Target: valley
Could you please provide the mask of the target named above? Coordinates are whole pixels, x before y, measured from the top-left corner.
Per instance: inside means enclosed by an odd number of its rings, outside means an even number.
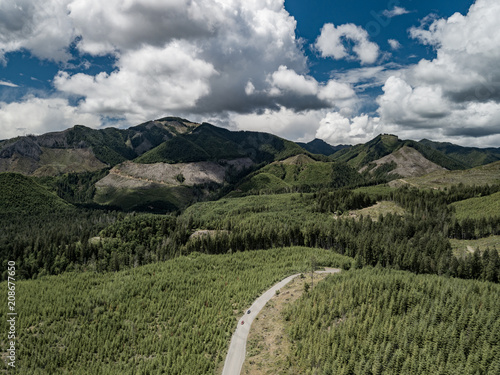
[[[280,325],[279,339],[273,340],[273,354],[286,347],[277,360],[252,358],[242,373],[274,371],[281,373],[394,373],[445,374],[458,367],[461,373],[497,374],[500,365],[495,351],[500,339],[500,261],[498,241],[500,234],[500,167],[497,149],[468,148],[432,142],[400,140],[396,135],[382,134],[365,144],[332,146],[318,140],[300,144],[266,133],[228,130],[175,117],[167,117],[126,129],[92,129],[79,125],[65,131],[0,141],[0,254],[3,291],[7,289],[7,262],[16,262],[16,300],[21,317],[17,325],[18,374],[136,374],[220,374],[231,339],[241,317],[260,294],[285,277],[327,267],[343,269],[339,275],[321,277],[285,303],[279,295],[280,313],[271,315]],[[262,329],[250,341],[251,358],[262,349]],[[7,293],[0,293],[0,304],[7,306]],[[0,323],[0,332],[8,330],[5,318]],[[7,345],[6,337],[0,337],[2,349]],[[254,318],[265,324],[262,314]]]

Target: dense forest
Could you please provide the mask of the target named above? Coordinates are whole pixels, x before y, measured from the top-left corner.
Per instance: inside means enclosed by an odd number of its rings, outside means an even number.
[[[483,249],[463,257],[456,257],[452,254],[449,239],[475,239],[500,234],[500,215],[458,219],[452,203],[479,196],[486,197],[499,191],[500,185],[474,186],[457,185],[442,191],[417,189],[405,187],[372,194],[345,189],[331,191],[323,189],[315,193],[309,193],[251,196],[195,204],[179,216],[128,213],[83,207],[66,207],[58,212],[32,212],[29,221],[21,214],[0,215],[0,222],[5,229],[0,235],[0,246],[3,262],[14,260],[23,265],[20,276],[26,278],[75,270],[114,271],[160,261],[195,251],[211,254],[289,246],[304,246],[325,248],[355,258],[358,266],[378,265],[420,273],[430,273],[497,282],[499,278],[500,262],[497,249]],[[405,210],[405,215],[389,214],[374,219],[367,217],[354,218],[342,214],[372,205],[380,200],[393,201]],[[192,234],[199,229],[208,230],[210,234],[196,236]]]
[[[284,315],[293,347],[289,360],[289,366],[299,373],[341,374],[498,374],[500,370],[500,360],[498,349],[500,342],[500,286],[490,283],[445,278],[432,275],[417,275],[406,272],[371,267],[340,274],[329,278],[304,295],[298,302],[288,308]]]
[[[16,374],[153,374],[211,374],[224,360],[229,340],[236,325],[238,317],[255,298],[274,283],[291,274],[307,271],[312,258],[322,265],[349,268],[353,259],[320,249],[298,248],[274,249],[213,256],[195,253],[167,261],[117,272],[67,272],[61,275],[17,282],[18,344]],[[7,319],[0,319],[0,331],[8,332]],[[0,293],[0,305],[7,306],[7,293]],[[1,336],[0,341],[5,347],[5,337]]]
[[[6,286],[9,262],[16,264],[17,302],[22,316],[17,325],[18,374],[72,373],[76,374],[135,373],[201,374],[219,372],[238,317],[258,294],[287,275],[325,266],[337,266],[345,271],[316,285],[286,311],[287,337],[293,345],[288,367],[297,373],[340,374],[377,374],[381,373],[436,374],[466,373],[493,374],[500,372],[498,359],[500,255],[495,245],[455,253],[450,243],[497,238],[500,234],[499,183],[475,185],[453,184],[437,188],[418,188],[410,184],[397,188],[389,186],[386,175],[361,175],[349,166],[332,161],[326,166],[306,156],[304,165],[269,164],[266,170],[257,168],[244,179],[237,178],[212,194],[201,193],[187,208],[176,208],[163,214],[130,211],[94,203],[95,183],[107,174],[108,170],[34,178],[12,173],[0,173],[0,248],[2,285]],[[0,304],[6,305],[7,293],[0,293]],[[0,330],[7,331],[6,319],[1,320]],[[0,337],[0,343],[5,349],[7,339]],[[306,183],[315,177],[320,183]],[[376,209],[385,204],[388,210]]]

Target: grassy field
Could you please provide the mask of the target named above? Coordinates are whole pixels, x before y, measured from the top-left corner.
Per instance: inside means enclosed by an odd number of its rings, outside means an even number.
[[[479,249],[481,251],[487,248],[500,250],[500,236],[489,236],[489,237],[477,239],[478,240],[463,240],[449,239],[453,250],[454,255],[458,257],[462,257],[475,251]]]
[[[500,161],[467,170],[444,171],[436,172],[420,177],[406,178],[402,180],[397,180],[390,182],[391,186],[401,186],[407,184],[420,188],[440,189],[461,183],[465,185],[477,185],[496,184],[500,183]]]
[[[379,201],[375,205],[358,210],[350,211],[348,215],[351,217],[357,217],[357,218],[361,216],[366,217],[370,217],[372,220],[377,221],[380,215],[384,216],[390,213],[391,214],[400,215],[400,216],[404,215],[405,211],[404,209],[394,202],[388,201]]]
[[[390,191],[395,189],[391,188],[388,184],[382,184],[378,185],[361,187],[354,189],[353,188],[353,192],[358,193],[364,193],[375,199],[376,198],[380,196],[385,197],[389,195]]]

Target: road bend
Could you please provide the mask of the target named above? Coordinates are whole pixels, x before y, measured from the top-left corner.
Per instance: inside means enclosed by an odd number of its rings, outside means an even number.
[[[254,319],[266,304],[276,293],[276,291],[282,288],[300,274],[294,274],[284,279],[273,286],[256,299],[249,309],[250,313],[245,312],[245,314],[239,319],[237,327],[232,337],[228,352],[226,358],[223,370],[222,375],[239,375],[246,356],[246,344],[251,325]],[[325,268],[325,271],[315,271],[319,273],[336,273],[341,271],[340,269],[330,268]]]

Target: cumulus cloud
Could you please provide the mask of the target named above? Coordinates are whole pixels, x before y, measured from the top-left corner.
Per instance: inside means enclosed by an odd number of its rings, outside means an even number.
[[[500,14],[500,2],[493,0],[479,0],[471,6],[466,16],[456,13],[449,18],[436,20],[427,28],[411,28],[411,35],[423,43],[431,45],[437,49],[437,58],[431,61],[422,60],[414,70],[415,80],[439,84],[443,89],[444,93],[456,102],[500,100],[500,67],[498,63],[500,56],[500,36],[496,31],[498,18]]]
[[[201,96],[210,93],[208,79],[217,73],[212,65],[196,57],[196,49],[189,45],[178,42],[173,42],[162,48],[149,46],[125,53],[120,59],[116,70],[110,74],[103,72],[93,76],[82,73],[71,75],[65,72],[61,72],[54,78],[54,85],[59,91],[82,98],[79,105],[80,110],[87,113],[96,113],[107,116],[122,116],[138,122],[149,116],[155,117],[161,114],[166,107],[172,110],[187,108],[194,105]]]
[[[282,64],[277,71],[273,72],[269,78],[269,80],[273,87],[272,90],[272,94],[276,95],[281,93],[281,91],[288,91],[303,95],[316,95],[318,88],[318,82],[312,77],[297,74],[294,70],[291,70]]]
[[[0,102],[0,133],[3,139],[11,138],[19,135],[23,135],[28,133],[41,134],[46,132],[63,130],[75,124],[83,124],[90,127],[98,127],[101,123],[100,118],[92,114],[80,113],[77,108],[70,106],[67,100],[59,98],[40,98],[29,96],[19,102],[11,103]]]
[[[318,96],[320,99],[328,101],[332,104],[337,103],[354,98],[356,94],[355,93],[351,85],[331,79],[325,85],[321,85],[318,92]]]
[[[367,31],[361,27],[350,23],[337,26],[327,22],[323,27],[320,35],[316,41],[315,46],[320,52],[323,57],[331,57],[335,59],[357,59],[363,64],[373,64],[377,59],[379,55],[379,48],[377,44],[369,41],[369,36]],[[344,41],[351,41],[353,44],[352,51],[348,51]]]
[[[352,118],[345,117],[340,112],[328,112],[320,121],[320,125],[316,132],[316,138],[322,139],[333,145],[342,144],[363,143],[368,141],[375,136],[378,130],[378,125],[379,119],[371,117],[367,115],[356,116]]]
[[[350,84],[341,82],[331,79],[324,83],[320,83],[314,78],[308,75],[300,75],[293,70],[288,69],[286,66],[280,66],[279,69],[268,76],[268,80],[270,87],[268,90],[269,95],[277,98],[291,94],[295,96],[299,102],[307,103],[306,109],[310,109],[314,108],[313,102],[318,102],[318,107],[330,107],[334,106],[339,107],[353,106],[355,101],[356,94]],[[282,106],[286,101],[280,100],[276,100]]]
[[[300,141],[309,141],[314,138],[320,121],[325,114],[325,110],[307,110],[299,112],[294,111],[282,106],[277,109],[272,109],[268,108],[261,112],[242,114],[231,114],[230,121],[235,129],[258,131],[272,133],[287,139],[292,139]]]
[[[159,47],[175,39],[182,39],[187,40],[212,36],[225,20],[224,9],[220,9],[215,1],[201,1],[179,0],[168,1],[156,0],[135,0],[131,1],[113,0],[73,0],[68,4],[69,16],[78,34],[82,36],[78,44],[78,48],[83,51],[95,55],[99,55],[133,49],[140,49],[144,44]]]
[[[429,45],[436,49],[437,57],[432,60],[424,59],[387,80],[383,88],[384,93],[377,100],[379,107],[378,111],[382,121],[386,127],[400,133],[425,133],[432,138],[456,136],[473,144],[475,137],[485,137],[482,139],[495,139],[500,132],[500,55],[500,35],[496,32],[498,16],[500,18],[500,3],[495,0],[478,0],[470,8],[467,15],[456,13],[447,19],[436,19],[432,17],[421,25],[410,30],[410,35],[422,43]]]
[[[390,119],[391,122],[402,124],[419,126],[421,127],[432,126],[428,119],[444,118],[450,111],[450,106],[443,97],[439,87],[421,86],[413,88],[404,80],[395,76],[391,76],[386,82],[383,88],[384,94],[377,99],[379,106],[379,113],[384,120]]]
[[[66,7],[70,0],[51,0],[42,2],[27,0],[20,0],[16,1],[0,1],[0,62],[6,63],[5,54],[22,49],[26,49],[39,58],[56,61],[67,61],[72,57],[66,50],[75,37],[74,29],[68,16]]]
[[[436,58],[406,67],[390,65],[376,66],[370,65],[382,60],[379,46],[370,40],[366,30],[353,24],[335,25],[325,24],[314,46],[322,57],[360,61],[361,68],[331,73],[331,79],[320,82],[310,75],[302,43],[295,35],[296,21],[285,9],[283,0],[238,1],[234,0],[108,0],[48,0],[41,2],[20,0],[0,3],[0,63],[8,63],[9,52],[24,50],[39,58],[59,62],[61,70],[52,81],[58,98],[37,98],[30,96],[17,103],[0,103],[2,134],[16,135],[15,129],[25,127],[34,133],[63,128],[78,123],[95,126],[106,123],[107,118],[122,119],[127,126],[165,115],[180,115],[197,120],[216,119],[237,128],[270,131],[292,139],[320,136],[333,143],[349,142],[348,137],[361,141],[383,132],[393,132],[403,137],[419,138],[419,134],[433,139],[459,137],[472,143],[476,136],[489,142],[499,141],[500,115],[500,35],[497,31],[500,6],[497,0],[477,0],[466,15],[456,14],[446,19],[427,16],[419,26],[410,29],[410,37],[437,50]],[[96,56],[111,55],[115,63],[114,70],[100,73],[68,73],[74,48],[80,53]],[[383,87],[383,92],[377,100],[378,111],[370,115],[358,114],[363,98],[356,93],[376,86]],[[409,13],[397,6],[383,13],[387,18]],[[389,39],[392,50],[400,48],[398,40]],[[3,80],[0,85],[14,87],[14,83]]]
[[[175,0],[166,2],[161,0],[102,1],[98,0],[48,0],[38,5],[30,1],[22,0],[14,4],[0,3],[0,60],[7,52],[25,49],[40,58],[67,63],[71,44],[82,53],[96,56],[111,54],[116,61],[114,71],[94,74],[71,74],[64,70],[58,73],[53,82],[59,94],[72,96],[79,101],[78,111],[109,117],[120,117],[132,124],[167,114],[185,114],[210,116],[217,113],[225,117],[228,112],[247,113],[270,107],[276,109],[283,104],[294,110],[301,110],[309,106],[318,108],[326,105],[325,101],[312,94],[305,102],[303,96],[286,83],[285,72],[279,72],[279,66],[285,66],[300,79],[315,85],[307,76],[307,60],[295,35],[296,20],[284,9],[284,0],[261,0],[252,2],[207,0]],[[271,96],[269,76],[276,72],[274,88],[282,87],[280,95]]]

